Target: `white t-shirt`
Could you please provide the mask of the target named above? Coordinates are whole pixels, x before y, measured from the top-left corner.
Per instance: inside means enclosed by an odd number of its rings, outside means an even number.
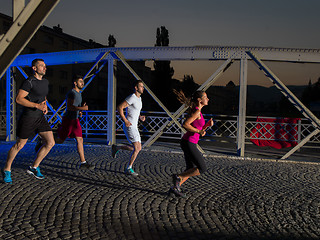
[[[137,127],[141,109],[142,109],[142,101],[140,96],[139,99],[136,95],[136,94],[133,93],[132,95],[128,96],[125,100],[129,105],[127,109],[127,112],[126,117],[128,120],[132,125],[133,126]]]

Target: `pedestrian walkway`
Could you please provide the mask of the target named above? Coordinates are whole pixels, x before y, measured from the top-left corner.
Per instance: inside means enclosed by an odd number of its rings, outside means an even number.
[[[140,153],[134,166],[135,171],[139,173],[138,177],[126,176],[124,172],[130,153],[123,151],[119,153],[116,159],[111,158],[111,146],[90,143],[85,145],[86,159],[96,166],[94,170],[80,170],[78,158],[74,141],[55,146],[41,164],[41,171],[45,176],[45,180],[37,180],[25,172],[34,157],[34,143],[28,143],[15,159],[12,172],[13,184],[0,183],[0,239],[51,239],[147,239],[304,239],[320,239],[320,176],[319,163],[315,162],[281,161],[246,158],[224,155],[207,154],[206,159],[209,171],[201,176],[189,179],[182,187],[188,198],[179,198],[167,195],[171,182],[171,175],[184,170],[184,160],[178,145],[156,145]],[[2,167],[5,162],[6,155],[13,143],[0,142],[0,163]]]

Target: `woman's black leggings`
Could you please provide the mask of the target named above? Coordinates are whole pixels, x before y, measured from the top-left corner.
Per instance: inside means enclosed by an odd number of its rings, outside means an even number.
[[[203,157],[201,153],[198,149],[196,144],[190,142],[184,139],[181,139],[180,145],[184,153],[186,164],[186,170],[188,170],[192,168],[197,167],[199,171],[201,174],[205,172],[206,172],[207,168]]]

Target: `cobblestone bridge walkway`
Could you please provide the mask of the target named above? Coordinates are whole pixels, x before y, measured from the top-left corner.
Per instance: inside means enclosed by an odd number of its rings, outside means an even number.
[[[120,152],[116,159],[111,158],[109,146],[85,145],[86,159],[95,165],[95,170],[80,170],[75,145],[71,142],[70,144],[56,145],[41,164],[42,173],[47,177],[43,180],[38,180],[27,174],[26,169],[35,156],[33,151],[35,144],[29,142],[15,160],[12,171],[13,185],[0,183],[0,239],[33,239],[164,239],[314,239],[320,239],[320,166],[316,163],[247,160],[233,157],[207,156],[208,172],[201,176],[190,179],[183,186],[188,198],[182,199],[167,195],[171,182],[171,175],[184,169],[183,154],[158,151],[142,151],[133,167],[141,175],[135,178],[123,173],[130,152]],[[12,143],[2,142],[0,146],[0,161],[2,167]]]

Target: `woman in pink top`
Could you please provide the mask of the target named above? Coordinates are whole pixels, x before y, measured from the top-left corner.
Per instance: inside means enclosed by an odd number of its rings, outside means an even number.
[[[189,108],[189,112],[188,116],[183,125],[183,126],[187,131],[184,135],[181,140],[181,147],[184,153],[186,164],[186,170],[182,173],[173,175],[173,185],[170,189],[169,193],[173,193],[178,196],[183,197],[187,196],[181,192],[181,186],[188,178],[193,176],[197,176],[205,172],[207,168],[203,157],[197,146],[200,136],[204,136],[208,127],[214,125],[211,118],[206,124],[201,112],[202,107],[208,105],[209,100],[206,93],[203,91],[197,91],[193,94],[191,98],[186,98],[183,92],[179,92],[175,91],[177,95],[180,102],[186,104]]]

